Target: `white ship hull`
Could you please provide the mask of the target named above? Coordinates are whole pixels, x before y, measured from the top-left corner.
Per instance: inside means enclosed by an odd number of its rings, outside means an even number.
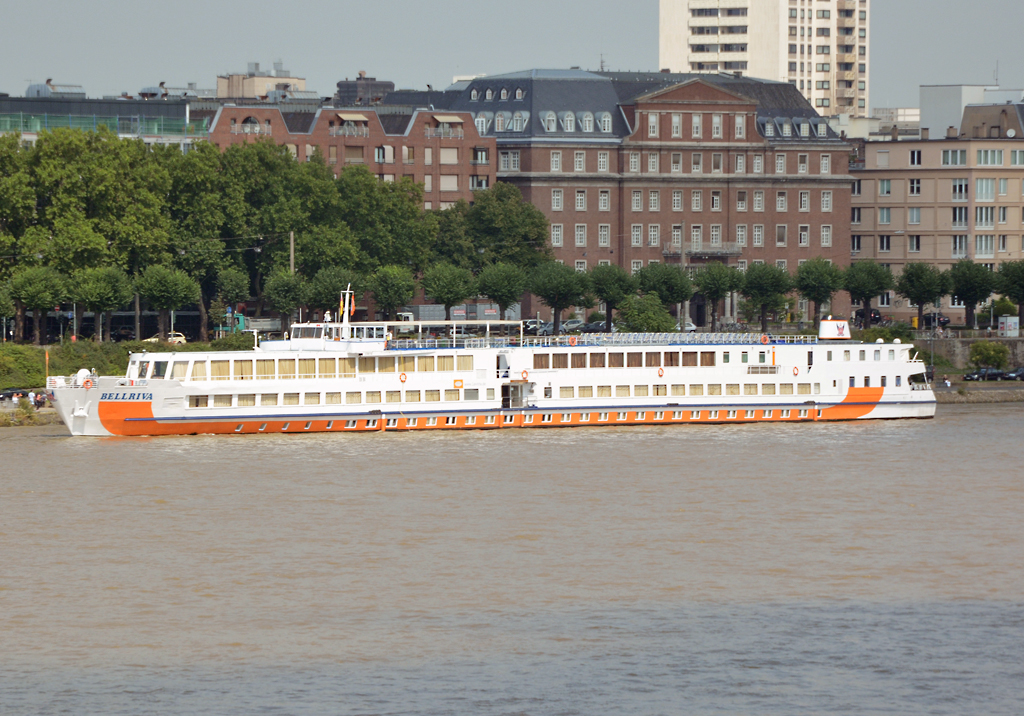
[[[299,339],[263,345],[251,352],[133,354],[127,376],[50,378],[52,401],[72,434],[98,436],[279,433],[575,427],[590,426],[822,421],[934,417],[936,400],[929,386],[910,379],[925,372],[922,362],[913,360],[911,345],[782,339],[747,335],[683,334],[622,335],[516,341],[479,339],[455,341],[414,341]]]

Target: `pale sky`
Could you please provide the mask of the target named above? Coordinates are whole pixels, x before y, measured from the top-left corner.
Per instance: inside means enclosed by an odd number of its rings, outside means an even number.
[[[164,81],[175,87],[196,81],[200,87],[215,88],[217,74],[244,71],[250,60],[269,70],[276,59],[324,97],[333,94],[336,82],[365,69],[370,76],[393,81],[400,88],[447,87],[453,75],[508,72],[533,68],[598,68],[603,57],[607,69],[658,70],[658,0],[524,0],[502,4],[480,0],[384,0],[353,2],[349,0],[181,0],[158,2],[146,0],[0,0],[0,91],[22,97],[30,81],[81,84],[90,97],[133,91]],[[1024,88],[1021,31],[1024,26],[1024,0],[873,0],[871,31],[871,103],[874,107],[917,106],[919,84],[991,84],[998,61],[1000,84],[1005,88]]]

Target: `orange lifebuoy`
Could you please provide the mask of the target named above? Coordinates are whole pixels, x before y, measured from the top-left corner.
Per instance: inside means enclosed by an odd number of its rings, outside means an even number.
[[[569,339],[569,344],[574,347],[577,343],[577,337],[575,336],[570,336]]]
[[[528,378],[528,372],[527,370],[523,370],[521,376],[522,374],[522,379],[525,380]]]
[[[82,387],[88,390],[92,388],[93,386],[93,381],[90,379],[85,379],[87,380],[83,381]]]
[[[799,374],[799,369],[798,367],[794,367],[793,370],[793,375],[796,376]]]
[[[407,376],[405,372],[401,373],[399,377],[401,382],[405,383],[407,379]]]
[[[770,340],[768,335],[766,334],[762,334],[761,341],[761,343],[765,345],[769,344]]]
[[[663,368],[659,368],[658,373],[659,377],[663,377],[664,376],[664,372]]]

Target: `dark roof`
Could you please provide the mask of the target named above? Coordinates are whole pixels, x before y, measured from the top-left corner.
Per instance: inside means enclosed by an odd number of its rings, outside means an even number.
[[[395,90],[386,94],[381,103],[385,105],[399,105],[415,108],[451,109],[450,104],[455,101],[461,93],[457,91],[439,90],[422,91],[416,90]]]
[[[282,117],[290,134],[295,134],[308,133],[310,132],[317,114],[309,111],[291,112],[281,111]]]
[[[405,134],[412,118],[412,114],[377,114],[378,118],[386,134],[391,135],[401,135]]]
[[[2,97],[0,101],[0,113],[50,114],[69,116],[136,116],[178,118],[184,119],[188,102],[182,99],[157,99],[151,100],[123,99],[97,99],[48,97],[44,98]]]

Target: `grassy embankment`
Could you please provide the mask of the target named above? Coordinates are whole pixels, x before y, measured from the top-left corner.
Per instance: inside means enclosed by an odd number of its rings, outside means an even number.
[[[158,344],[145,342],[97,343],[90,341],[68,342],[50,347],[50,375],[72,375],[82,368],[94,369],[98,375],[124,375],[127,366],[129,354],[134,352],[155,351],[248,350],[252,348],[252,334],[236,334],[210,343],[192,343],[181,345]],[[11,388],[38,389],[44,386],[46,373],[44,348],[7,343],[0,345],[0,390]]]

